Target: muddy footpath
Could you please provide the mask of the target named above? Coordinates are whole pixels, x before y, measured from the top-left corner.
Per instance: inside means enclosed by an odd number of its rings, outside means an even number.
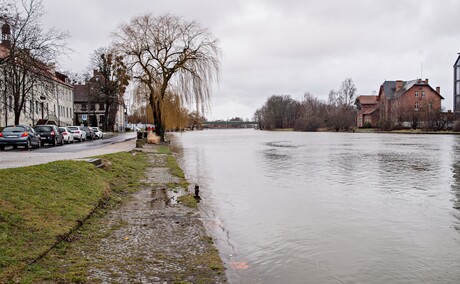
[[[225,269],[211,238],[207,234],[198,210],[179,203],[178,196],[191,193],[171,186],[180,183],[179,178],[171,174],[170,170],[167,165],[167,156],[157,152],[158,147],[153,145],[146,145],[136,150],[147,153],[150,163],[146,175],[146,179],[142,181],[142,188],[131,196],[127,202],[104,217],[102,230],[104,235],[97,244],[93,245],[91,250],[82,252],[92,264],[88,277],[88,282],[97,283],[226,283]]]

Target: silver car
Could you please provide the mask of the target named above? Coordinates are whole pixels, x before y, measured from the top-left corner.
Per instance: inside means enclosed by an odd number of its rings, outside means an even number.
[[[40,135],[31,127],[26,125],[16,125],[12,126],[8,126],[4,128],[0,134],[0,149],[3,150],[7,146],[13,146],[13,148],[17,148],[17,146],[23,146],[27,149],[34,147],[39,148],[41,143],[40,139]]]

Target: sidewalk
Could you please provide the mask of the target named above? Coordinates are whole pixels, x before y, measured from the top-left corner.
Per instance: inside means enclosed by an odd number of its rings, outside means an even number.
[[[91,250],[83,252],[90,263],[92,268],[89,273],[88,282],[115,283],[226,283],[225,272],[218,254],[211,240],[207,235],[198,210],[177,203],[177,197],[182,189],[171,189],[171,184],[180,182],[179,178],[171,174],[167,165],[167,155],[158,154],[156,145],[145,145],[140,151],[147,153],[150,161],[146,180],[142,181],[142,188],[131,197],[129,201],[119,208],[111,212],[104,218],[101,233],[106,236],[98,243],[93,245]]]

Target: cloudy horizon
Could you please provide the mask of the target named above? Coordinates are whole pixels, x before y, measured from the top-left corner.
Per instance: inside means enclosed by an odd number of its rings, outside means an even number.
[[[342,81],[347,78],[352,78],[360,95],[373,94],[385,80],[407,80],[428,78],[432,88],[440,86],[444,109],[452,109],[453,65],[460,51],[460,38],[457,29],[460,24],[460,2],[455,0],[437,1],[431,0],[379,1],[351,0],[311,0],[307,1],[287,0],[206,1],[164,0],[157,1],[135,0],[130,1],[86,0],[73,1],[43,0],[45,8],[48,12],[44,19],[45,26],[58,28],[70,32],[69,47],[75,51],[59,63],[61,70],[81,73],[87,70],[91,53],[97,48],[109,45],[111,41],[110,34],[116,31],[118,26],[136,16],[147,13],[158,15],[168,13],[199,22],[210,30],[219,40],[222,51],[220,83],[214,90],[211,104],[212,108],[206,117],[211,120],[238,117],[251,119],[256,109],[261,107],[270,95],[290,95],[299,101],[306,91],[325,101],[330,90],[339,88]]]

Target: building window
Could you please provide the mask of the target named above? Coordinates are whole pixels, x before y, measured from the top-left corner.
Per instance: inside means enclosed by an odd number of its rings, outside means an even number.
[[[419,103],[417,102],[415,102],[415,110],[418,110],[419,106]]]
[[[418,91],[415,92],[415,97],[418,97]]]
[[[432,111],[433,109],[433,103],[431,102],[429,102],[429,110]]]
[[[105,110],[105,106],[104,103],[100,103],[99,106],[99,110]]]
[[[82,104],[81,106],[81,110],[84,111],[88,110],[87,109],[87,105],[86,104]]]
[[[8,106],[9,104],[9,111],[12,112],[13,110],[13,97],[11,96],[9,96],[8,100],[9,98]]]
[[[35,101],[35,113],[38,114],[39,108],[38,101]]]
[[[456,82],[456,94],[459,95],[460,95],[460,81]]]
[[[425,97],[425,91],[422,91],[422,97]]]
[[[457,66],[456,71],[456,80],[460,80],[460,66]]]
[[[31,99],[30,103],[30,107],[29,105],[31,115],[33,112],[33,102]]]
[[[90,106],[90,110],[93,111],[95,110],[95,104],[91,104]]]

